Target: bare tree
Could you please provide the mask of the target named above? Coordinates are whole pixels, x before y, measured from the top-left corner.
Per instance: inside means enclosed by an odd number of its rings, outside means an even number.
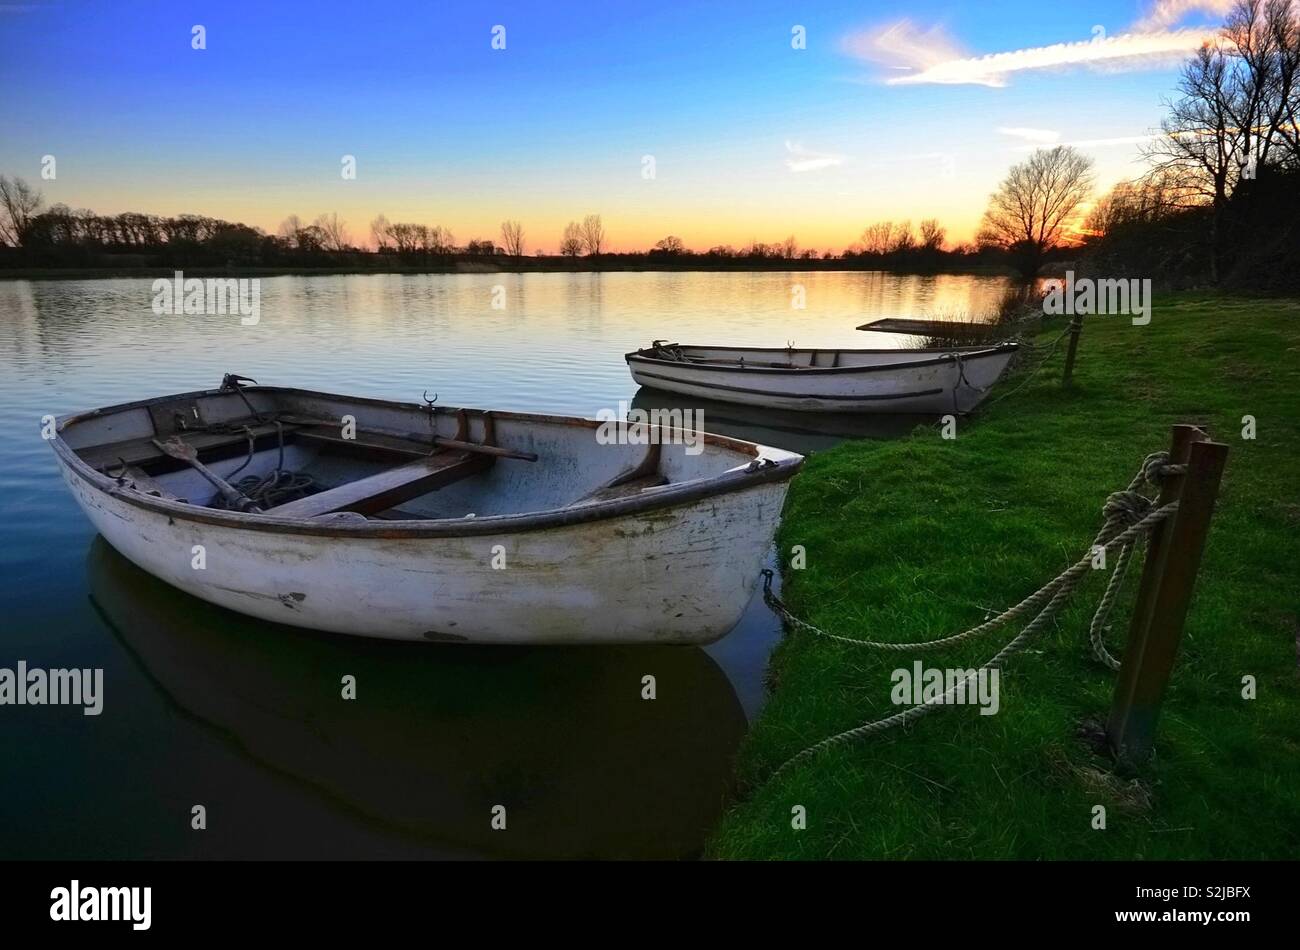
[[[656,243],[654,250],[662,254],[669,255],[679,255],[685,252],[685,246],[683,241],[678,237],[671,235],[662,239]]]
[[[1277,0],[1275,12],[1270,6],[1269,27],[1275,37],[1275,44],[1278,51],[1278,75],[1273,106],[1269,113],[1269,122],[1277,138],[1277,146],[1284,156],[1283,163],[1294,170],[1300,168],[1300,13],[1293,4]]]
[[[1292,0],[1239,0],[1229,13],[1219,42],[1202,46],[1182,70],[1178,86],[1181,97],[1167,105],[1169,113],[1162,123],[1162,135],[1143,151],[1155,172],[1176,178],[1185,189],[1210,205],[1211,278],[1217,280],[1225,247],[1227,204],[1242,177],[1253,177],[1268,163],[1300,168],[1300,134],[1297,130],[1297,115],[1300,111],[1300,27]]]
[[[43,202],[42,195],[17,176],[9,179],[0,174],[0,243],[16,246],[22,246],[32,224],[32,220],[38,213]]]
[[[521,223],[515,220],[508,220],[501,223],[501,232],[502,244],[507,254],[513,256],[522,256],[524,252],[524,233]]]
[[[890,221],[877,222],[864,229],[860,238],[863,254],[882,255],[893,253],[904,253],[913,249],[917,245],[910,220],[897,223]]]
[[[408,254],[418,249],[419,233],[417,226],[409,223],[396,222],[389,225],[387,231],[395,249],[400,254]]]
[[[1154,170],[1134,181],[1120,182],[1094,204],[1085,220],[1084,226],[1090,237],[1101,237],[1129,224],[1147,224],[1167,219],[1177,212],[1202,202],[1195,188],[1174,172]]]
[[[786,259],[795,259],[798,249],[797,241],[794,235],[790,235],[783,241],[779,247],[781,256]]]
[[[336,213],[320,214],[313,224],[322,233],[322,246],[325,250],[338,251],[346,249],[350,243],[350,236],[346,226],[346,222],[341,221]]]
[[[299,247],[298,236],[304,226],[300,217],[296,214],[289,214],[280,224],[277,232],[278,236],[285,240],[291,247]]]
[[[1226,19],[1223,34],[1230,56],[1228,110],[1240,132],[1242,162],[1267,165],[1276,153],[1289,151],[1286,131],[1295,131],[1298,72],[1300,68],[1300,34],[1294,0],[1238,0]]]
[[[921,221],[920,228],[920,247],[929,252],[935,252],[941,249],[945,241],[946,231],[939,223],[937,219],[932,218]]]
[[[382,251],[387,249],[391,240],[390,230],[391,226],[385,215],[381,213],[374,218],[370,224],[370,229],[372,240],[377,251]]]
[[[296,233],[296,246],[304,252],[315,252],[325,249],[325,234],[318,225],[313,224],[302,228]]]
[[[439,225],[432,225],[428,231],[428,250],[432,253],[443,255],[453,252],[455,245],[455,239],[453,234],[450,230]]]
[[[560,253],[564,256],[575,257],[581,253],[584,245],[582,225],[572,220],[565,226],[560,245]]]
[[[916,241],[910,220],[906,220],[894,227],[890,239],[889,252],[897,254],[904,254],[914,249]]]
[[[1144,149],[1145,156],[1155,170],[1185,179],[1206,203],[1211,204],[1211,278],[1217,280],[1218,264],[1222,251],[1223,220],[1228,197],[1240,171],[1239,152],[1242,142],[1233,117],[1227,55],[1219,45],[1205,45],[1184,65],[1179,83],[1182,97],[1168,105],[1169,113],[1161,124],[1163,134]]]
[[[860,238],[863,253],[877,255],[882,255],[888,252],[892,244],[893,224],[890,220],[871,224],[865,228]]]
[[[991,197],[980,226],[980,239],[983,244],[1002,247],[1014,253],[1024,277],[1034,277],[1047,252],[1061,243],[1067,226],[1093,188],[1092,161],[1071,146],[1058,146],[1048,150],[1037,150],[1025,161],[1014,166]]]
[[[600,215],[591,214],[585,217],[581,226],[581,239],[582,245],[588,255],[597,255],[601,254],[606,237]]]

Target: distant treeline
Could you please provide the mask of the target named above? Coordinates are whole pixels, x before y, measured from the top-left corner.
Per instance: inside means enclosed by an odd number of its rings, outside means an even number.
[[[790,269],[889,269],[924,272],[1006,269],[1010,258],[1001,248],[972,246],[944,249],[944,231],[935,221],[924,221],[917,235],[908,223],[881,222],[865,229],[861,243],[839,253],[799,248],[794,236],[775,243],[758,242],[739,248],[721,244],[700,252],[687,248],[681,239],[670,235],[645,252],[610,252],[599,214],[567,225],[557,255],[540,250],[526,255],[523,230],[517,221],[503,222],[500,242],[478,238],[459,244],[443,226],[388,222],[381,214],[370,225],[373,249],[354,246],[346,225],[334,214],[322,215],[308,225],[295,216],[286,217],[275,236],[245,224],[192,214],[169,217],[136,212],[102,215],[57,204],[43,211],[41,195],[20,179],[0,178],[0,268],[25,270],[129,271],[165,268],[362,271],[491,269],[496,270],[610,270],[647,268],[673,270]]]

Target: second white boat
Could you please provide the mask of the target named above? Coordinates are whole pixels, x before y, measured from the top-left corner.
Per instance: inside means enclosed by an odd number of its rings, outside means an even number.
[[[770,408],[825,412],[960,413],[974,409],[1001,375],[1019,347],[1015,342],[937,349],[813,349],[700,346],[658,342],[651,346],[625,355],[632,376],[640,385],[690,396]]]

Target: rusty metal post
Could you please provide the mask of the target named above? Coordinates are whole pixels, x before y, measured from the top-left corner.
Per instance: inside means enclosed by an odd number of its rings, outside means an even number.
[[[1082,325],[1082,315],[1074,314],[1071,319],[1068,330],[1070,336],[1066,356],[1063,380],[1063,385],[1067,387],[1071,385],[1073,372]]]
[[[1135,767],[1146,763],[1153,749],[1156,720],[1180,643],[1228,449],[1227,445],[1211,442],[1203,431],[1190,425],[1174,425],[1169,462],[1188,465],[1186,475],[1171,475],[1163,481],[1157,505],[1178,501],[1178,510],[1152,531],[1106,732],[1110,746],[1118,761]]]

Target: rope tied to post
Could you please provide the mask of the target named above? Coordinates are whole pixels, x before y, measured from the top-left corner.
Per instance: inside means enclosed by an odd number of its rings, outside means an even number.
[[[1088,551],[1044,586],[996,616],[957,634],[909,643],[868,640],[832,633],[794,616],[772,589],[774,571],[763,569],[763,598],[770,608],[794,629],[804,630],[833,641],[889,652],[927,651],[954,645],[1000,628],[1025,617],[1032,616],[1025,628],[992,657],[939,695],[887,717],[868,722],[822,740],[789,757],[772,775],[773,779],[794,764],[833,746],[884,732],[912,722],[945,705],[984,671],[995,669],[1021,650],[1052,620],[1094,566],[1098,553],[1117,549],[1114,567],[1090,624],[1089,635],[1094,657],[1114,671],[1120,665],[1107,649],[1102,636],[1135,545],[1179,508],[1176,501],[1157,507],[1156,501],[1139,491],[1143,484],[1158,485],[1167,477],[1186,473],[1186,465],[1170,465],[1167,451],[1149,454],[1126,489],[1109,494],[1102,507],[1104,522]]]

